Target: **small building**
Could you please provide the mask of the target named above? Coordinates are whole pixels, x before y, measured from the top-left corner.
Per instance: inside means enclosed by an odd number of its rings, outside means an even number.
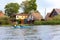
[[[29,14],[21,13],[20,14],[16,14],[16,20],[20,20],[21,25],[22,24],[26,23],[25,20],[27,21],[28,15]]]
[[[0,12],[0,17],[5,17],[4,13],[1,11]]]
[[[37,12],[33,12],[28,14],[25,13],[15,14],[16,20],[20,20],[20,22],[21,24],[32,23],[36,20],[40,20],[44,18],[42,16],[39,12],[35,11]]]
[[[45,20],[52,20],[52,16],[53,17],[57,15],[60,15],[60,9],[53,9],[51,13],[47,13],[46,18],[45,16]]]
[[[43,19],[42,15],[37,11],[34,11],[30,13],[28,19],[26,20],[30,23],[34,23],[34,21],[39,20],[40,22],[42,18]]]
[[[43,19],[42,15],[37,11],[35,11],[30,14],[28,19],[33,20],[39,20]]]

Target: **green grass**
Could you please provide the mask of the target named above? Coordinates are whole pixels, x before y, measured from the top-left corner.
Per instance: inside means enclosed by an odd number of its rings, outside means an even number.
[[[57,21],[53,20],[51,21],[36,21],[35,20],[34,25],[60,25],[60,21]]]
[[[0,26],[5,27],[3,26],[8,27],[13,26],[11,25],[0,25]]]

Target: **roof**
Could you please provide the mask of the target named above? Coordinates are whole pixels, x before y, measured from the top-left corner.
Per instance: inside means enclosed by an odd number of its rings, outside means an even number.
[[[46,17],[49,17],[51,13],[47,13]]]
[[[45,18],[46,19],[53,17],[52,15],[51,17],[52,14],[56,12],[58,14],[60,14],[60,9],[53,9],[52,12],[47,13],[47,14]]]
[[[56,9],[54,10],[58,13],[60,13],[60,9]]]
[[[23,16],[27,16],[27,14],[18,14],[16,15]]]
[[[32,14],[34,18],[35,16],[35,19],[39,20],[43,18],[41,14],[39,12],[35,12],[33,13]]]
[[[46,14],[48,15],[45,16],[45,19],[49,18],[49,17],[51,13],[50,12]]]
[[[0,17],[4,17],[5,16],[3,12],[1,10],[0,12]]]
[[[51,16],[54,11],[58,14],[60,14],[60,9],[53,9],[49,16]]]
[[[20,14],[16,14],[14,15],[23,16],[28,16],[28,14],[22,13],[18,13]]]

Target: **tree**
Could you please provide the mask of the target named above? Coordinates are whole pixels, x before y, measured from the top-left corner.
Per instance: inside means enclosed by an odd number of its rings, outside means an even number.
[[[28,13],[33,10],[36,10],[37,8],[36,0],[34,0],[26,1],[28,0],[24,1],[21,3],[21,8],[23,9],[24,13]]]
[[[20,7],[18,3],[10,3],[5,6],[5,11],[6,15],[7,15],[11,17],[12,14],[18,13],[19,7]]]

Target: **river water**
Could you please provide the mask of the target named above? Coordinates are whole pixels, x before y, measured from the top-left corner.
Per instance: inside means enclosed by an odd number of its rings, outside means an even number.
[[[15,29],[12,27],[0,27],[0,40],[60,40],[60,25],[42,25],[38,26],[32,26],[32,28],[30,29],[26,28],[28,29]]]

